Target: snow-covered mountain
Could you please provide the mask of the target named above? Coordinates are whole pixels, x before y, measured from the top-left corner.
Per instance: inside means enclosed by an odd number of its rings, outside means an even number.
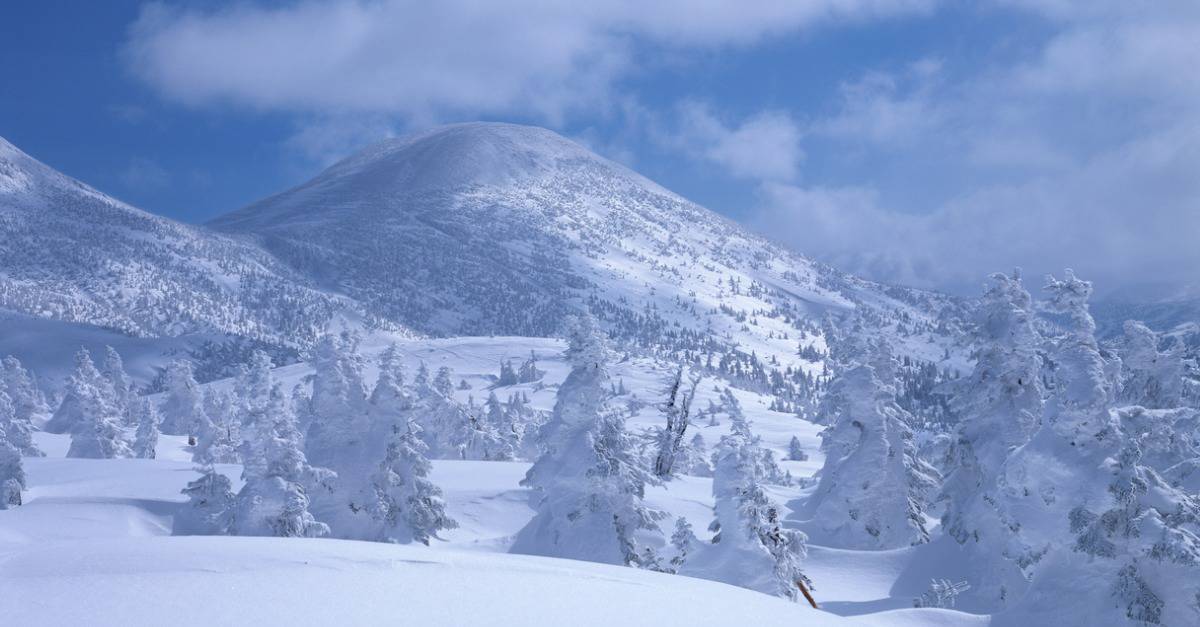
[[[335,313],[351,305],[347,300],[313,288],[308,281],[258,248],[202,228],[181,224],[129,206],[48,167],[0,138],[0,308],[41,318],[100,326],[138,337],[163,337],[197,333],[238,337],[284,346],[294,346],[314,336]]]
[[[728,352],[729,347],[785,366],[795,363],[801,330],[828,310],[848,310],[860,304],[884,313],[885,325],[904,321],[906,333],[932,330],[936,316],[955,305],[943,296],[860,281],[789,251],[546,129],[507,124],[471,123],[443,127],[410,137],[384,141],[336,164],[307,183],[215,220],[210,226],[225,232],[252,236],[291,267],[329,289],[353,297],[376,314],[432,335],[499,335],[550,336],[560,331],[565,316],[588,305],[616,337],[656,349]],[[933,359],[942,353],[923,339],[910,349]]]

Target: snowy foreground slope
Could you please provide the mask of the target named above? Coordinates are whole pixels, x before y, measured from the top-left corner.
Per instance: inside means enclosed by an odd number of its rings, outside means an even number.
[[[23,599],[5,617],[15,625],[342,625],[474,625],[521,626],[535,624],[607,627],[613,625],[843,625],[850,621],[731,586],[605,565],[533,557],[474,553],[348,541],[253,538],[182,537],[40,544],[10,552],[0,544],[0,582],[7,596]]]
[[[517,485],[530,464],[521,462],[435,460],[432,478],[445,492],[448,512],[460,524],[427,547],[327,540],[220,537],[170,537],[173,519],[187,503],[179,490],[196,475],[184,437],[162,436],[157,459],[66,459],[69,437],[38,432],[36,441],[47,457],[25,459],[29,485],[23,506],[0,513],[0,588],[23,599],[8,616],[19,625],[262,624],[571,625],[978,625],[989,619],[947,610],[910,608],[931,577],[946,575],[924,550],[848,551],[810,545],[805,565],[824,611],[731,586],[692,578],[589,563],[506,554],[513,537],[532,517],[528,490]],[[449,367],[474,389],[457,392],[462,397],[483,393],[502,359],[535,352],[545,373],[543,385],[521,384],[504,388],[527,393],[534,408],[548,409],[566,372],[561,341],[532,338],[456,338],[402,342],[406,369]],[[767,408],[769,397],[738,391],[743,407],[767,445],[781,455],[794,435],[812,455],[808,461],[780,463],[797,477],[811,475],[823,462],[817,447],[817,425]],[[666,485],[648,488],[645,501],[653,507],[692,520],[700,533],[712,516],[711,482],[708,478],[682,476]],[[628,389],[628,396],[654,401],[668,372],[663,364],[635,358],[614,365],[614,377]],[[285,385],[301,384],[312,371],[306,363],[275,369]],[[785,504],[805,497],[808,488],[771,486],[773,497]],[[648,410],[629,420],[630,432],[657,426],[659,416]],[[363,353],[373,356],[390,338],[380,335],[364,341]],[[706,439],[715,440],[729,425],[695,425]],[[701,385],[699,404],[716,395],[711,378]],[[240,465],[222,465],[218,469],[239,485]]]

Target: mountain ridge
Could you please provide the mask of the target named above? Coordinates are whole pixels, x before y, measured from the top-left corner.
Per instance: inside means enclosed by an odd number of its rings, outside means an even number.
[[[816,319],[827,309],[848,310],[860,304],[929,319],[937,313],[918,312],[917,300],[948,307],[954,299],[940,294],[872,283],[846,275],[775,243],[551,131],[542,128],[499,123],[465,123],[377,143],[333,165],[305,183],[208,222],[216,230],[251,237],[302,274],[318,277],[322,285],[368,304],[375,313],[432,335],[550,335],[559,331],[562,319],[585,304],[627,336],[650,336],[652,328],[731,337],[746,331],[756,336],[749,349],[781,358],[796,351],[794,341],[785,349],[772,335],[788,336],[797,318]],[[756,334],[743,320],[759,309],[784,322]]]

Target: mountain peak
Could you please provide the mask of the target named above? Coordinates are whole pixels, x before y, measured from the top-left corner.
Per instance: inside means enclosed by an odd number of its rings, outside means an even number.
[[[332,165],[302,185],[211,221],[210,225],[223,230],[243,230],[252,226],[260,229],[291,221],[326,221],[362,209],[364,203],[378,207],[380,203],[409,206],[412,199],[463,193],[484,188],[510,191],[548,185],[559,187],[597,186],[635,188],[681,201],[676,195],[619,164],[606,159],[554,131],[535,126],[490,122],[472,122],[447,125],[409,135],[380,141]]]
[[[455,189],[483,185],[503,185],[552,173],[566,162],[587,163],[620,168],[576,143],[546,128],[505,123],[472,122],[442,126],[423,132],[379,142],[335,164],[319,175],[313,182],[317,184],[336,179],[352,179],[355,186],[400,193]]]

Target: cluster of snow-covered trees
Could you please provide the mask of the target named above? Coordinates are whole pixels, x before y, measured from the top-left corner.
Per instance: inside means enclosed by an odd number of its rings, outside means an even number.
[[[666,515],[644,503],[645,487],[672,480],[678,470],[691,470],[703,455],[703,439],[684,440],[689,413],[698,380],[688,380],[679,370],[669,384],[663,409],[667,423],[655,439],[655,453],[648,459],[640,458],[625,427],[625,409],[611,402],[614,388],[610,380],[608,343],[590,316],[577,319],[569,334],[566,356],[572,370],[559,389],[552,417],[539,430],[544,452],[528,472],[522,484],[533,488],[534,518],[519,532],[511,551],[635,566],[719,580],[795,599],[805,578],[799,564],[805,554],[805,535],[783,527],[781,508],[767,496],[762,486],[783,474],[753,434],[736,398],[727,388],[723,395],[723,409],[731,424],[730,434],[722,437],[710,465],[704,461],[702,468],[714,476],[715,517],[708,529],[715,533],[710,542],[699,542],[688,520],[678,518],[668,544],[659,523]]]
[[[62,400],[43,428],[46,432],[70,434],[71,440],[68,457],[94,458],[110,458],[129,457],[154,458],[161,420],[158,406],[147,398],[139,394],[117,351],[107,346],[104,359],[98,369],[88,349],[80,348],[75,357],[75,367],[66,384]]]
[[[365,363],[353,334],[325,335],[315,347],[310,395],[301,386],[288,395],[273,378],[269,356],[258,352],[237,379],[231,394],[212,392],[203,400],[186,385],[169,386],[182,406],[194,408],[200,435],[195,454],[203,475],[187,487],[190,513],[177,519],[176,532],[250,535],[329,536],[363,540],[428,543],[439,531],[457,526],[446,512],[440,489],[429,480],[431,457],[501,460],[514,459],[525,426],[537,418],[518,395],[504,405],[492,394],[486,409],[453,401],[452,373],[443,367],[432,379],[423,363],[410,384],[406,382],[399,352],[393,346],[379,356],[377,380],[369,387],[364,376]],[[235,494],[216,464],[242,461],[244,486]]]
[[[1124,338],[1108,348],[1100,346],[1088,307],[1092,286],[1068,271],[1062,280],[1047,278],[1044,303],[1035,303],[1017,274],[996,274],[976,310],[974,370],[968,375],[940,386],[954,423],[940,473],[916,453],[912,430],[925,423],[902,409],[896,399],[895,363],[884,339],[861,331],[837,345],[835,373],[822,400],[818,420],[830,426],[822,433],[826,461],[807,506],[810,528],[820,533],[822,542],[853,548],[891,548],[928,541],[926,519],[940,509],[942,534],[961,547],[960,565],[967,578],[962,594],[976,610],[994,612],[1016,624],[1070,598],[1099,623],[1188,624],[1200,616],[1200,442],[1200,412],[1184,403],[1182,354],[1175,347],[1164,349],[1159,336],[1138,322],[1127,323]]]

